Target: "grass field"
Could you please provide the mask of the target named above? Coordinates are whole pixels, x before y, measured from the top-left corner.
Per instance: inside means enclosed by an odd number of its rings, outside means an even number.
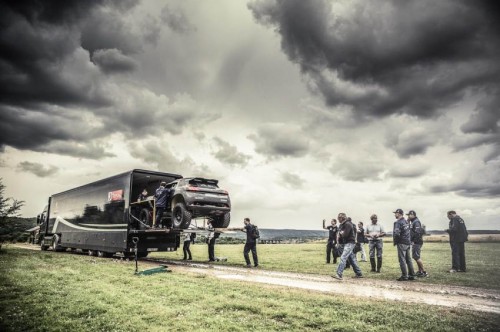
[[[451,267],[451,251],[449,243],[425,243],[422,252],[422,257],[426,270],[432,277],[418,280],[428,283],[466,286],[496,289],[500,289],[500,242],[494,243],[466,243],[466,256],[468,272],[451,274],[447,272]],[[258,245],[258,253],[261,267],[268,270],[320,274],[332,274],[337,265],[326,264],[325,253],[326,243],[305,243],[303,244],[290,244]],[[370,268],[370,262],[359,262],[365,277],[383,280],[394,280],[400,276],[400,270],[396,250],[392,243],[384,243],[383,273],[378,274],[369,272]],[[228,258],[228,262],[215,264],[241,266],[245,263],[242,252],[244,245],[216,245],[216,256],[223,256]],[[191,246],[194,260],[204,261],[208,258],[207,247],[204,243]],[[182,259],[182,250],[171,253],[154,253],[150,257],[177,259]],[[345,276],[354,275],[352,271],[346,271]],[[368,254],[368,245],[364,245],[367,256]],[[362,255],[358,253],[358,261]]]
[[[334,331],[496,331],[500,317],[496,315],[422,305],[405,305],[395,302],[378,301],[309,292],[280,287],[275,287],[220,280],[213,277],[186,272],[166,273],[140,277],[133,275],[134,263],[114,259],[102,259],[81,255],[34,251],[8,247],[0,250],[0,331],[220,331],[268,331],[272,330],[297,331],[317,330]],[[332,266],[326,267],[322,258],[311,258],[321,250],[321,244],[259,246],[264,268],[315,273],[329,273]],[[241,246],[230,245],[217,247],[217,253],[241,262]],[[478,255],[495,248],[487,247],[468,248],[472,256],[475,249]],[[205,254],[205,245],[194,245],[195,256]],[[388,271],[375,277],[388,279],[393,272],[388,261]],[[158,256],[178,257],[178,252],[168,255],[154,254]],[[317,265],[316,270],[308,265]],[[459,274],[463,278],[469,274]]]

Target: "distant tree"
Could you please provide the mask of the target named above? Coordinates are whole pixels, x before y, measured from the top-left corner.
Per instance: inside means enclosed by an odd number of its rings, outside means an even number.
[[[4,198],[5,185],[3,184],[3,180],[4,179],[0,178],[0,222],[4,223],[8,217],[16,217],[20,216],[19,210],[21,209],[25,202],[24,201],[20,201],[10,197]]]

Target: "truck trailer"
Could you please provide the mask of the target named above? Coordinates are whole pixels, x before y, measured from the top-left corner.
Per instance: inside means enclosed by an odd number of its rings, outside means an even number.
[[[144,208],[145,204],[154,210],[154,199],[138,202],[137,198],[144,189],[153,194],[162,181],[168,183],[183,177],[182,175],[152,171],[135,169],[130,171],[53,195],[48,199],[48,204],[43,213],[39,215],[38,222],[40,227],[39,242],[42,250],[46,250],[52,247],[54,251],[74,250],[79,249],[92,255],[103,257],[109,257],[117,253],[126,256],[132,256],[137,245],[138,257],[145,257],[149,252],[164,251],[175,251],[179,247],[182,228],[188,228],[186,224],[176,228],[172,222],[168,227],[168,221],[172,218],[171,213],[166,214],[167,224],[164,228],[157,228],[151,221],[144,217]]]

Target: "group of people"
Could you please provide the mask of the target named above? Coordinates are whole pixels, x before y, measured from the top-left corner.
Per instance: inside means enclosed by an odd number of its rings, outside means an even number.
[[[251,268],[252,266],[249,255],[250,251],[252,254],[253,264],[254,268],[259,266],[257,251],[256,244],[257,246],[257,238],[255,235],[256,226],[252,224],[249,218],[244,218],[244,227],[240,230],[246,233],[246,240],[243,252],[243,255],[246,263],[246,267]],[[208,220],[206,229],[208,233],[206,240],[208,247],[208,261],[213,262],[217,260],[215,256],[215,243],[220,234],[219,232],[215,232],[212,222]],[[189,244],[194,243],[195,233],[185,232],[183,250],[184,256],[183,260],[192,260],[192,257]]]
[[[329,230],[329,235],[326,248],[326,263],[329,264],[332,259],[334,264],[341,258],[335,273],[331,276],[342,281],[345,268],[352,267],[356,278],[364,278],[356,257],[358,250],[362,253],[362,261],[366,261],[363,244],[368,243],[371,272],[380,273],[383,260],[383,238],[386,234],[382,225],[378,224],[378,218],[376,214],[370,215],[371,223],[365,229],[362,222],[358,223],[357,228],[352,222],[351,218],[347,217],[345,213],[339,213],[337,219],[331,220],[331,225],[326,226],[323,219],[323,228]],[[402,209],[396,209],[394,213],[395,219],[393,230],[393,243],[397,248],[398,258],[401,271],[401,276],[396,280],[401,281],[411,281],[418,277],[429,277],[421,257],[421,253],[425,231],[415,211],[411,210],[406,215],[408,219],[404,219],[404,213]],[[464,220],[454,211],[448,211],[449,227],[446,231],[450,234],[450,244],[452,252],[452,267],[450,273],[466,271],[464,243],[468,240],[468,235]],[[414,259],[419,270],[415,271],[412,260]]]

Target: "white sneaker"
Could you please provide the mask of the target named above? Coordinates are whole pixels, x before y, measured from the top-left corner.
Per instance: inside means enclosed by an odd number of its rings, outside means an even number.
[[[448,271],[450,272],[448,273],[454,273],[458,271],[454,269],[452,269]]]

